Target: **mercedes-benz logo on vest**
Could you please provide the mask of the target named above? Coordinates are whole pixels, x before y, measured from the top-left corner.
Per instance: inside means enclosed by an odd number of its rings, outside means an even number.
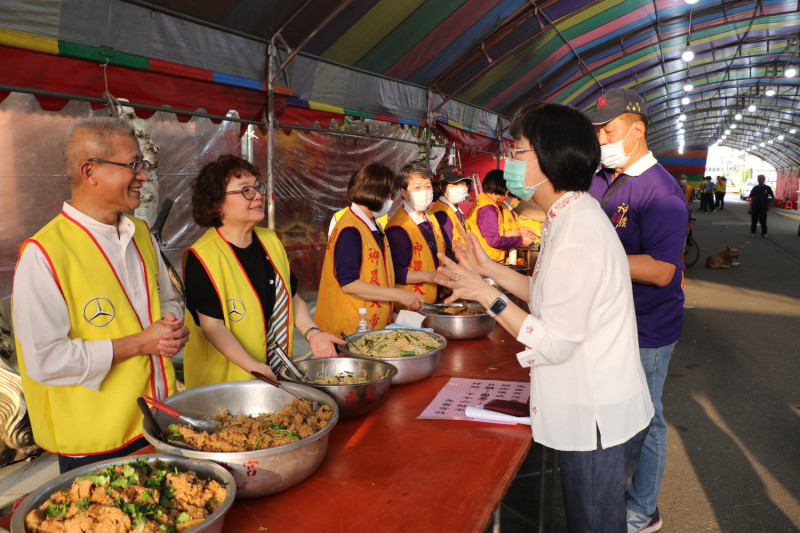
[[[237,322],[243,319],[246,313],[246,308],[243,302],[236,298],[230,298],[226,300],[226,312],[231,321]]]
[[[87,301],[83,308],[83,317],[88,323],[96,327],[103,327],[110,323],[115,318],[115,308],[112,302],[107,298],[99,296]]]

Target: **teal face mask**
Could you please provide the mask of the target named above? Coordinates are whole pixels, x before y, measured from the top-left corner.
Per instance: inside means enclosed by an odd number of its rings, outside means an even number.
[[[528,201],[536,192],[536,187],[526,187],[525,182],[527,171],[527,165],[537,160],[529,162],[506,158],[504,168],[504,177],[508,190],[513,194],[522,200]]]

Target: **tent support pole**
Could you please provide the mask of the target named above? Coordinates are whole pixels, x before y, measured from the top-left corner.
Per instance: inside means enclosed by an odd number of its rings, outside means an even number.
[[[268,228],[275,230],[274,185],[273,171],[274,151],[274,78],[272,74],[274,65],[275,47],[274,36],[269,44],[268,55],[268,72],[267,97],[268,101],[267,124],[267,218]]]
[[[432,116],[431,107],[432,91],[430,87],[429,87],[426,94],[426,98],[425,143],[425,161],[429,163],[431,159],[431,122]]]

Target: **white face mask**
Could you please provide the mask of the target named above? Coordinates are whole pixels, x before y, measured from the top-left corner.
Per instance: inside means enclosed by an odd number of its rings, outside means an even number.
[[[612,169],[620,169],[628,162],[638,144],[638,139],[631,152],[632,153],[625,153],[623,145],[624,141],[632,130],[633,124],[622,140],[601,146],[601,158],[600,160],[604,167]]]
[[[457,204],[464,201],[468,198],[469,194],[468,188],[465,186],[455,186],[447,189],[447,195],[448,200],[454,204]]]
[[[377,211],[373,211],[373,215],[376,219],[386,215],[389,211],[393,204],[392,199],[386,199],[383,203],[381,208]]]
[[[412,208],[416,211],[423,211],[428,208],[433,198],[433,190],[421,190],[408,193],[410,197],[409,203]]]

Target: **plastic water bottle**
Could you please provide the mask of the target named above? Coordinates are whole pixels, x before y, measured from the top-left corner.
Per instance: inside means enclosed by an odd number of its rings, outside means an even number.
[[[367,318],[367,309],[362,307],[363,308],[359,308],[359,318],[356,331],[358,333],[369,331],[369,326]]]

